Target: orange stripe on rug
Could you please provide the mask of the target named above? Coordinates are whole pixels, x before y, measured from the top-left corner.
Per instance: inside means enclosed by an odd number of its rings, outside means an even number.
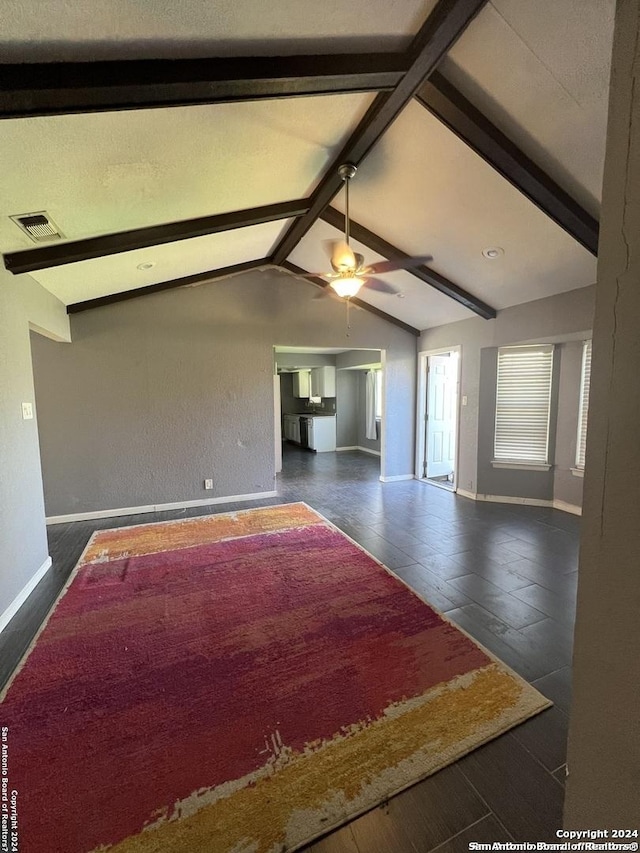
[[[81,559],[81,565],[94,561],[119,559],[126,556],[137,556],[228,539],[322,522],[324,519],[304,503],[296,503],[175,521],[146,524],[97,532],[92,538]]]

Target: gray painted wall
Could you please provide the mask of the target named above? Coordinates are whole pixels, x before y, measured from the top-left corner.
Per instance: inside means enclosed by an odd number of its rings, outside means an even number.
[[[329,299],[321,306],[310,298],[316,289],[277,270],[250,273],[227,280],[153,295],[72,315],[73,343],[66,347],[47,341],[34,341],[34,369],[41,424],[41,440],[47,515],[56,515],[269,491],[275,487],[272,383],[273,345],[332,347],[345,346],[343,306]],[[359,311],[348,340],[349,346],[386,349],[388,374],[386,408],[390,413],[383,474],[390,476],[411,473],[414,426],[416,337],[368,313]],[[214,491],[203,490],[204,477],[213,477]]]
[[[637,518],[640,501],[640,450],[638,436],[640,421],[640,288],[640,0],[627,0],[617,3],[599,250],[597,299],[593,341],[592,372],[573,673],[573,697],[569,741],[565,825],[569,828],[637,828],[640,817],[639,803],[640,731],[637,712],[640,707],[640,627],[640,525]]]
[[[354,446],[366,448],[380,452],[381,446],[380,436],[377,440],[370,440],[366,438],[366,390],[366,371],[355,369],[361,366],[381,363],[382,355],[379,350],[353,350],[336,355],[336,362],[338,369],[338,376],[346,377],[342,380],[344,388],[349,387],[349,399],[350,409],[348,415],[349,429],[344,431],[344,442],[339,442],[338,446]]]
[[[380,452],[381,446],[380,436],[377,440],[366,439],[366,371],[351,369],[338,370],[337,376],[338,380],[338,418],[337,422],[338,438],[337,447],[358,447],[365,448]],[[377,353],[378,359],[381,354]]]
[[[380,452],[381,446],[381,439],[380,435],[374,440],[366,438],[366,371],[356,371],[358,379],[357,380],[357,438],[356,445],[361,447]],[[377,429],[381,429],[380,424]]]
[[[29,323],[43,334],[50,334],[62,340],[69,338],[69,324],[64,306],[28,276],[15,277],[0,269],[0,508],[0,615],[4,612],[47,559],[48,555],[38,437],[37,410],[33,420],[22,420],[21,402],[34,402],[34,394],[29,333]]]
[[[300,411],[301,402],[300,398],[294,397],[293,392],[293,373],[282,373],[280,376],[281,400],[281,411],[284,413],[295,413]]]
[[[278,368],[299,368],[303,369],[328,365],[331,366],[336,366],[336,355],[323,353],[283,353],[275,352],[275,360]]]
[[[337,411],[336,421],[337,437],[337,447],[351,447],[358,446],[358,431],[357,427],[358,411],[358,372],[349,370],[338,370],[336,376],[336,391],[337,395],[336,399]]]
[[[381,353],[377,350],[353,350],[347,352],[336,354],[336,364],[339,369],[354,368],[359,366],[368,365],[381,362]]]
[[[460,397],[467,396],[467,405],[460,408],[458,485],[463,489],[479,493],[478,479],[481,354],[482,349],[521,343],[560,342],[588,337],[592,328],[595,296],[595,285],[502,310],[494,320],[472,319],[438,327],[423,332],[419,341],[420,352],[461,345],[461,380]]]

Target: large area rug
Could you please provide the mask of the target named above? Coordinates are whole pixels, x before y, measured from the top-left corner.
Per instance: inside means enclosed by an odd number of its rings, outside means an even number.
[[[435,771],[549,705],[544,697],[435,611],[378,562],[305,504],[300,503],[98,532],[91,539],[65,591],[7,689],[1,706],[3,829],[17,829],[20,853],[270,853],[293,850]]]

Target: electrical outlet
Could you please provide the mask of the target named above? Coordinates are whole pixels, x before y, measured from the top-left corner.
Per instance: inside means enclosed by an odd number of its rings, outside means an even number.
[[[33,408],[32,403],[28,402],[22,402],[22,417],[24,420],[33,419],[34,415],[33,414]]]
[[[468,400],[467,396],[463,394],[462,399],[462,406],[467,406]]]
[[[209,490],[213,489],[213,479],[205,479],[204,482],[204,488],[205,490]]]

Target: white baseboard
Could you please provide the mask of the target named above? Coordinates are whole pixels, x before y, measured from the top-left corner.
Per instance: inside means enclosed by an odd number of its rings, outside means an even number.
[[[197,500],[111,509],[46,517],[47,524],[57,524],[77,521],[156,512],[193,507],[201,507],[227,503],[232,503],[276,497],[278,491],[266,491],[262,492],[240,495],[226,496]]]
[[[540,499],[512,496],[489,495],[476,493],[459,488],[455,491],[460,496],[479,501],[543,507],[547,507],[556,509],[578,515],[582,515],[582,508],[557,499]]]
[[[0,632],[4,629],[41,580],[52,565],[52,559],[49,555],[42,565],[18,594],[11,603],[0,616]]]
[[[459,496],[465,497],[469,499],[476,500],[477,498],[477,494],[473,492],[458,487],[455,491]]]
[[[477,494],[476,500],[481,501],[531,506],[542,507],[553,507],[553,501],[548,499],[539,499],[516,496],[508,496]]]
[[[380,481],[385,482],[393,482],[411,480],[415,479],[414,474],[408,474],[404,475],[398,475],[386,477],[387,476],[379,476]]]
[[[376,450],[361,446],[345,446],[341,447],[337,447],[336,450],[337,452],[344,451],[359,451],[380,457],[381,452]]]
[[[573,505],[558,499],[553,499],[553,507],[559,510],[567,512],[575,515],[582,516],[582,507],[577,505]]]

